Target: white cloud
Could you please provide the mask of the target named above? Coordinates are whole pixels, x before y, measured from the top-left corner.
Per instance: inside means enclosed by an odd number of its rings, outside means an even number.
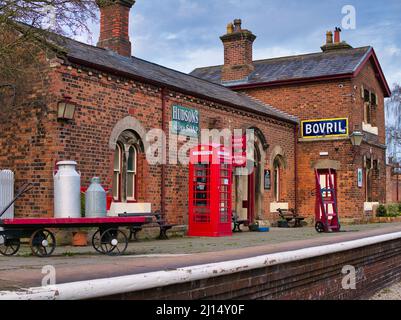
[[[172,33],[164,33],[163,35],[162,33],[162,38],[166,39],[167,40],[174,40],[178,38],[179,37],[178,34]]]
[[[192,50],[188,49],[188,50],[181,51],[179,55],[176,55],[174,51],[162,58],[158,59],[155,62],[167,67],[186,73],[190,72],[196,68],[200,67],[207,66],[219,65],[223,63],[223,52],[221,48],[201,48],[203,49]]]
[[[385,49],[385,54],[389,56],[401,56],[401,49],[395,46],[391,46],[386,48]]]

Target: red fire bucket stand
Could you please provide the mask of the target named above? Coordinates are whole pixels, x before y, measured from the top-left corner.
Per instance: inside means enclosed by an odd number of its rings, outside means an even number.
[[[213,146],[201,145],[191,150],[190,154],[189,177],[189,236],[200,237],[219,237],[232,236],[232,152],[221,146]]]

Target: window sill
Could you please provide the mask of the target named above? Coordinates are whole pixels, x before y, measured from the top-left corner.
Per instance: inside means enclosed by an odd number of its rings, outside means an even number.
[[[365,202],[364,205],[364,209],[365,213],[367,211],[373,211],[373,207],[376,206],[380,205],[379,204],[379,202]]]
[[[374,135],[378,135],[378,127],[374,127],[370,124],[364,123],[363,121],[362,126],[363,131],[370,133]]]
[[[289,204],[287,203],[272,202],[270,205],[270,213],[274,213],[278,212],[278,209],[288,210],[289,208]]]
[[[141,214],[142,213],[147,214],[151,213],[151,203],[119,203],[113,202],[109,211],[109,216],[119,216],[117,215],[125,212],[130,213],[137,213]]]

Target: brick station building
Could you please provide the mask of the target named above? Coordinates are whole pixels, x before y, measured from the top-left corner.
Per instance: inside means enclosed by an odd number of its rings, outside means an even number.
[[[179,163],[170,156],[170,136],[176,134],[168,128],[173,116],[173,108],[178,107],[198,112],[200,129],[254,129],[257,154],[253,189],[255,218],[271,219],[269,208],[273,198],[273,190],[264,190],[263,185],[264,170],[272,170],[275,163],[280,163],[282,174],[282,196],[291,207],[295,206],[295,135],[298,119],[250,97],[220,85],[163,67],[131,56],[131,44],[128,35],[129,11],[135,0],[121,0],[101,7],[101,26],[100,39],[96,47],[54,35],[51,40],[55,48],[44,60],[40,76],[33,74],[30,91],[24,98],[24,103],[14,107],[12,112],[1,117],[0,130],[0,163],[2,168],[11,168],[15,173],[17,186],[26,181],[35,184],[35,189],[16,202],[16,216],[53,216],[53,170],[57,161],[74,159],[78,164],[82,186],[88,186],[92,177],[99,176],[103,184],[111,188],[115,203],[151,203],[152,211],[161,210],[170,223],[184,225],[188,223],[188,166]],[[145,153],[149,144],[145,134],[153,129],[162,129],[167,137],[167,164],[152,164],[147,161]],[[237,176],[234,181],[234,205],[246,218],[248,211],[243,207],[248,195],[248,177]],[[69,121],[61,111],[66,105],[75,107],[75,112]],[[180,148],[184,142],[180,142],[176,148]],[[40,79],[45,79],[44,86]]]
[[[131,56],[131,44],[128,36],[129,12],[135,0],[117,0],[101,7],[101,21],[100,38],[96,47],[55,35],[52,39],[55,49],[44,59],[40,75],[32,75],[31,87],[22,104],[13,107],[13,112],[0,116],[0,168],[11,168],[15,173],[17,186],[26,181],[33,182],[36,188],[16,203],[16,216],[53,216],[53,173],[55,162],[62,160],[75,160],[82,175],[81,184],[88,187],[91,177],[99,176],[104,184],[112,189],[114,201],[120,203],[150,203],[153,210],[161,210],[170,223],[186,225],[188,221],[188,167],[174,162],[170,155],[171,148],[180,148],[184,142],[175,147],[167,144],[167,164],[149,164],[145,152],[150,142],[145,139],[148,131],[156,128],[164,130],[167,140],[176,135],[169,127],[175,107],[198,112],[200,129],[254,129],[255,135],[254,173],[252,177],[236,175],[234,181],[234,208],[241,218],[252,216],[258,219],[277,220],[277,208],[297,208],[298,212],[312,218],[314,214],[315,196],[311,193],[315,188],[314,169],[325,170],[331,168],[337,176],[340,216],[361,220],[374,202],[385,202],[385,153],[383,100],[390,92],[374,52],[370,47],[354,49],[337,39],[331,44],[330,35],[322,53],[259,61],[252,60],[252,46],[256,38],[249,30],[243,30],[239,20],[229,26],[226,34],[221,38],[224,44],[225,65],[198,69],[188,75]],[[359,130],[364,133],[364,140],[361,147],[352,146],[349,135],[338,137],[301,138],[300,120],[312,120],[324,118],[348,118],[349,133]],[[70,120],[59,114],[60,107],[67,104],[76,108]],[[362,187],[358,186],[357,177],[358,167],[364,171]],[[266,176],[270,176],[270,186],[266,187]]]
[[[340,217],[363,222],[367,215],[371,214],[374,204],[386,202],[386,155],[384,98],[389,97],[391,93],[373,47],[352,48],[349,44],[340,40],[340,29],[336,28],[333,40],[333,32],[326,32],[326,42],[321,48],[321,52],[295,56],[253,61],[252,54],[253,41],[257,38],[248,30],[242,29],[241,20],[236,20],[228,25],[226,34],[221,37],[224,47],[224,65],[196,69],[190,74],[223,85],[237,92],[246,94],[306,121],[299,129],[297,137],[296,163],[297,171],[297,199],[299,212],[306,215],[314,211],[316,194],[312,191],[316,186],[315,169],[317,170],[323,187],[329,168],[336,177],[338,192],[338,205]],[[308,135],[313,127],[331,123],[331,129],[341,121],[348,124],[341,133],[332,134],[323,130],[320,134]],[[359,136],[363,135],[363,143],[359,146],[353,145],[350,138]],[[280,195],[276,200],[280,202],[285,201]]]

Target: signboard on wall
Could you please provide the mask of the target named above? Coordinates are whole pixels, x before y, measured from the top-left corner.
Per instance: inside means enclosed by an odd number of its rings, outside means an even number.
[[[334,138],[335,137],[348,137],[349,133],[348,124],[348,118],[337,118],[335,119],[308,120],[306,120],[301,122],[302,134],[302,138],[309,139]]]
[[[194,109],[190,109],[185,107],[179,106],[172,106],[172,130],[174,134],[192,137],[198,137],[200,132],[199,117],[199,111]]]
[[[362,168],[358,168],[357,173],[357,179],[358,187],[361,188],[363,187],[363,170]]]
[[[264,189],[267,190],[271,190],[271,171],[269,170],[265,170],[264,179]]]

